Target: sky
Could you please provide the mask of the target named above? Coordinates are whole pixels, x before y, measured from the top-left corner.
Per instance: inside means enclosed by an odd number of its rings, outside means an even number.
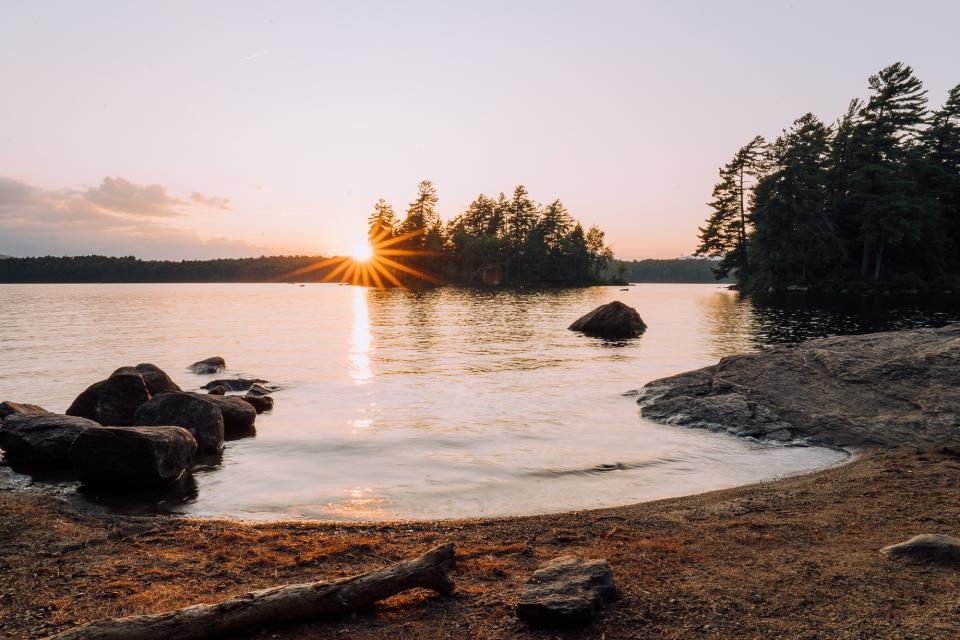
[[[868,75],[897,60],[912,65],[936,107],[960,80],[960,2],[680,1],[344,2],[66,2],[1,0],[0,13],[0,254],[22,256],[99,254],[178,259],[281,254],[345,254],[362,242],[371,205],[382,196],[402,213],[424,178],[435,182],[444,220],[458,214],[480,193],[495,196],[523,183],[539,202],[560,198],[584,225],[599,225],[619,258],[666,258],[692,254],[718,168],[757,133],[772,139],[808,110],[832,123],[852,98],[866,96]]]

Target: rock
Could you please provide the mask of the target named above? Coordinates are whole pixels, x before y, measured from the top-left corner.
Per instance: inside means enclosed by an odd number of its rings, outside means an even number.
[[[215,455],[221,452],[224,442],[224,421],[221,410],[213,404],[187,393],[161,393],[139,407],[134,416],[134,426],[178,426],[187,429],[197,441],[198,453],[202,455]]]
[[[183,391],[165,372],[155,365],[148,363],[142,363],[131,368],[142,375],[149,391],[151,395],[156,395],[161,393],[178,392]],[[123,367],[120,369],[130,369],[130,367]]]
[[[745,355],[724,358],[716,365],[648,383],[637,397],[643,417],[668,423],[706,428],[769,440],[797,440],[840,447],[869,446],[943,446],[956,442],[960,420],[960,324],[936,328],[817,339]]]
[[[39,406],[30,404],[5,401],[0,403],[0,423],[9,416],[14,415],[39,414],[45,414],[49,412]]]
[[[70,460],[80,480],[87,485],[121,493],[133,489],[158,487],[174,482],[189,472],[197,447],[196,440],[187,430],[176,426],[132,427],[106,427],[98,426],[81,431],[70,449]]]
[[[251,396],[266,396],[270,394],[271,390],[261,384],[255,383],[247,390],[246,395]]]
[[[132,367],[122,367],[116,371],[107,379],[93,384],[80,394],[66,411],[67,415],[84,417],[106,425],[131,425],[137,408],[152,397],[150,393],[143,375]]]
[[[250,404],[255,410],[257,414],[272,410],[274,406],[274,401],[272,397],[265,395],[245,395],[243,396],[237,396],[242,400]]]
[[[941,564],[960,564],[960,538],[938,534],[920,534],[904,542],[888,546],[881,550],[881,554],[894,559],[906,559],[918,562]]]
[[[226,438],[249,435],[255,422],[257,413],[251,404],[236,396],[224,396],[204,394],[190,394],[195,397],[200,398],[207,402],[211,403],[220,410],[223,418]]]
[[[220,396],[226,395],[226,391],[225,387],[218,385],[209,390],[207,394],[214,395],[222,395]]]
[[[643,333],[647,327],[636,310],[618,301],[614,301],[608,304],[602,305],[582,317],[569,326],[569,330],[579,331],[591,335],[609,338],[625,338],[636,337]]]
[[[218,356],[205,359],[194,363],[187,368],[190,370],[200,375],[218,373],[224,371],[226,367],[226,364],[224,358]]]
[[[269,382],[261,379],[255,379],[234,378],[232,379],[221,379],[213,380],[204,385],[204,388],[208,390],[218,386],[224,387],[227,391],[231,391],[235,392],[240,391],[244,392],[248,390],[256,384],[263,384]]]
[[[571,556],[563,556],[547,562],[533,574],[523,590],[516,611],[519,618],[531,625],[546,626],[561,626],[583,624],[590,621],[606,603],[617,598],[617,590],[614,584],[612,571],[608,561],[598,559],[586,560]]]
[[[20,463],[45,467],[62,467],[69,466],[69,450],[74,440],[83,430],[101,426],[93,421],[80,417],[48,413],[33,413],[31,414],[15,414],[7,417],[0,428],[0,445],[9,460]]]

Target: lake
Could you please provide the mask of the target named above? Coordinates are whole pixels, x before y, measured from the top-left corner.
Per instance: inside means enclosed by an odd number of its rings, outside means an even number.
[[[221,463],[195,472],[196,491],[188,501],[159,504],[162,509],[196,515],[248,518],[411,519],[509,515],[601,507],[707,491],[810,470],[842,462],[844,453],[822,448],[773,446],[715,433],[656,424],[639,417],[635,400],[622,394],[653,379],[714,363],[720,357],[814,336],[939,324],[960,318],[956,297],[895,299],[891,297],[820,299],[801,294],[744,298],[721,286],[662,284],[526,292],[482,291],[447,287],[419,292],[316,284],[103,284],[99,285],[0,285],[0,399],[34,403],[62,413],[81,390],[123,365],[151,362],[166,370],[185,390],[197,389],[211,378],[186,371],[191,362],[214,355],[224,355],[230,369],[220,376],[262,377],[277,385],[275,411],[258,416],[256,437],[228,442]],[[567,331],[567,325],[585,312],[615,298],[637,308],[650,329],[638,340],[610,342]],[[7,485],[27,484],[29,479],[6,469]],[[72,494],[76,488],[68,483],[59,488]]]

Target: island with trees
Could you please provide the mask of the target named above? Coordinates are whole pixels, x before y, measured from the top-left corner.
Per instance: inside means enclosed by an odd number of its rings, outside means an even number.
[[[929,111],[927,92],[910,67],[898,62],[869,77],[870,94],[865,102],[854,98],[844,115],[831,126],[810,113],[801,116],[772,143],[758,135],[740,149],[722,169],[709,204],[713,212],[700,231],[699,255],[720,257],[715,272],[719,278],[733,274],[742,290],[818,289],[828,291],[950,291],[960,289],[960,84],[949,91],[943,107]]]

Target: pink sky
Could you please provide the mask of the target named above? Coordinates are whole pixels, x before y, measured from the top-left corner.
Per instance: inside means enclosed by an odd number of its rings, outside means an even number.
[[[692,253],[718,166],[756,133],[771,137],[808,110],[832,122],[853,97],[866,95],[866,76],[897,59],[912,65],[927,85],[934,107],[960,79],[960,3],[952,2],[522,2],[304,2],[225,3],[13,2],[0,5],[0,123],[0,253],[15,255],[98,253],[168,258],[347,252],[364,236],[367,214],[380,196],[402,212],[422,178],[436,183],[444,219],[459,213],[480,191],[493,196],[522,182],[537,200],[562,199],[580,220],[603,227],[619,258],[674,257]]]

